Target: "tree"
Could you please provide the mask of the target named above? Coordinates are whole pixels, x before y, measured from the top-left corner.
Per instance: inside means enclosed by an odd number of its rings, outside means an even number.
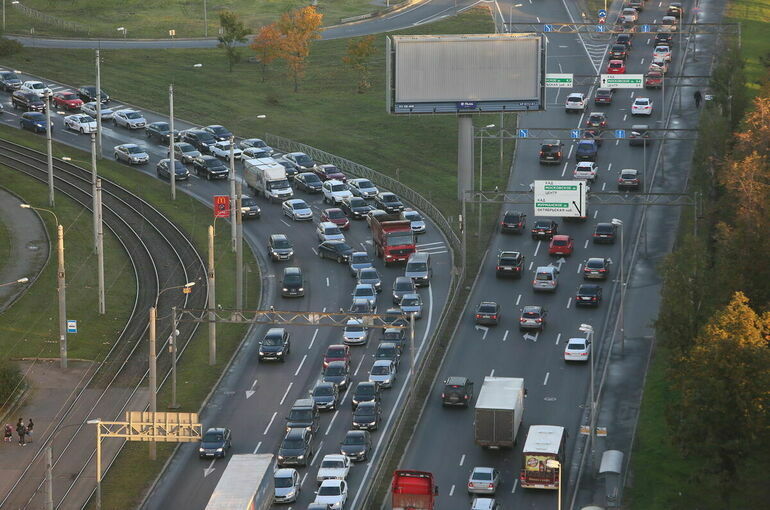
[[[262,27],[252,41],[251,48],[256,52],[262,71],[262,81],[264,82],[266,78],[268,65],[281,56],[282,52],[283,38],[281,33],[276,24],[273,23]]]
[[[319,30],[324,15],[319,14],[313,6],[307,6],[283,14],[277,24],[278,29],[282,35],[282,58],[286,61],[294,83],[294,92],[298,91],[299,80],[303,77],[307,58],[310,52],[310,42],[320,38]]]
[[[693,454],[704,459],[702,471],[719,476],[723,508],[732,508],[731,499],[734,495],[737,475],[750,454],[768,442],[768,411],[770,407],[770,349],[768,342],[770,331],[770,314],[759,315],[750,307],[748,298],[740,292],[736,292],[729,303],[715,313],[696,340],[692,349],[683,359],[679,370],[674,373],[674,385],[681,395],[679,419],[674,425],[676,435],[685,454]]]
[[[369,80],[369,68],[370,58],[374,53],[375,49],[373,44],[375,39],[374,35],[369,35],[364,37],[356,39],[351,39],[348,44],[347,55],[342,58],[343,62],[353,68],[358,74],[358,93],[363,93],[372,86]]]
[[[218,37],[219,47],[224,49],[229,63],[229,71],[232,72],[233,67],[240,59],[240,54],[235,44],[246,42],[246,37],[249,32],[236,13],[228,10],[223,10],[219,12],[220,25],[223,33]]]

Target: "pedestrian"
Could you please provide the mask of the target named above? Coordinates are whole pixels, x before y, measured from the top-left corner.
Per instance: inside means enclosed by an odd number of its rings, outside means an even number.
[[[26,446],[25,437],[26,432],[26,428],[21,419],[18,421],[16,431],[19,437],[19,445],[24,446]]]
[[[700,91],[701,90],[696,90],[693,95],[696,107],[697,108],[699,108],[702,99],[702,95]]]
[[[34,424],[32,419],[30,418],[28,423],[26,427],[26,430],[27,442],[32,442],[31,440],[33,433]]]
[[[11,425],[6,423],[5,427],[4,432],[4,441],[7,442],[11,442],[13,433],[13,429]]]

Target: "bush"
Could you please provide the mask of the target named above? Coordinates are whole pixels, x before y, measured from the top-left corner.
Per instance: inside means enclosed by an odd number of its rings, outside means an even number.
[[[22,375],[18,365],[6,359],[0,359],[0,405],[6,404],[12,399],[14,392],[18,391],[21,387]]]
[[[6,38],[4,37],[0,37],[0,57],[4,57],[11,56],[21,51],[23,47],[21,43],[15,40]]]

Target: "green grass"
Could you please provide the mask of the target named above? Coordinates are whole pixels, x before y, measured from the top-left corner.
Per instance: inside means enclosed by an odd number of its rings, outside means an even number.
[[[99,162],[100,175],[115,182],[136,193],[155,206],[192,238],[205,261],[207,246],[207,230],[212,218],[211,209],[184,193],[178,193],[176,202],[171,202],[168,184],[109,160]],[[180,360],[178,371],[178,402],[183,412],[196,412],[245,334],[246,326],[220,323],[217,327],[217,364],[211,368],[208,364],[207,327],[201,326]],[[140,499],[142,491],[160,471],[171,449],[171,445],[159,445],[157,461],[147,461],[147,444],[126,447],[104,480],[103,491],[104,508],[134,508]],[[26,315],[10,321],[7,313],[0,318],[0,325],[4,324],[2,342],[6,342],[13,331],[13,324],[25,324],[32,317],[41,317],[49,328],[56,329],[55,286],[55,264],[50,264],[46,271],[53,269],[53,280],[49,283],[42,277],[23,299],[39,303],[34,314],[28,310]],[[230,250],[229,229],[222,229],[216,240],[217,302],[224,308],[234,308],[235,255]],[[258,305],[261,281],[256,261],[247,248],[244,254],[245,265],[253,271],[244,273],[247,309],[255,309]],[[0,125],[0,137],[41,150],[45,139]],[[55,157],[69,156],[74,163],[89,167],[91,158],[87,153],[56,143],[53,148]],[[82,253],[79,258],[74,254],[78,244],[87,246],[87,239],[80,242],[67,237],[67,260],[83,260],[86,265],[88,253]],[[85,346],[78,345],[77,338],[91,338],[80,334],[70,336],[71,356],[81,355]],[[161,411],[170,401],[170,387],[164,386],[158,394],[158,406]],[[77,209],[75,215],[88,226],[86,234],[90,235],[91,214]],[[39,305],[50,296],[54,306],[52,313],[39,313]],[[19,175],[3,168],[0,172],[6,183]],[[68,286],[68,306],[71,310],[78,305],[72,296],[75,290]],[[41,184],[32,196],[46,197],[45,186]],[[129,311],[125,310],[123,319],[114,323],[113,328],[122,328]],[[68,282],[72,282],[76,272],[68,263]],[[111,275],[113,268],[105,259],[106,274]],[[61,207],[66,213],[66,205],[57,201],[57,215]],[[108,311],[112,311],[108,295]],[[96,297],[96,291],[91,287],[90,291]],[[57,349],[54,342],[49,349]],[[122,287],[131,287],[127,281]],[[34,295],[40,296],[36,302]]]
[[[741,23],[741,52],[746,63],[747,89],[751,96],[755,95],[759,90],[761,81],[767,77],[768,69],[761,63],[760,58],[770,58],[770,38],[767,34],[770,23],[770,3],[766,0],[732,0],[727,10],[725,21]]]
[[[11,239],[8,237],[9,235],[7,227],[2,218],[0,218],[0,261],[7,261],[11,250]]]
[[[40,0],[23,0],[24,5],[64,21],[77,23],[85,28],[79,30],[68,29],[25,15],[7,0],[7,30],[11,33],[29,33],[32,27],[38,35],[52,35],[102,37],[123,37],[122,33],[117,31],[117,27],[126,27],[128,38],[167,38],[169,29],[175,29],[177,38],[204,37],[203,0],[76,0],[62,1]],[[227,9],[237,12],[248,28],[255,32],[258,27],[277,20],[284,11],[309,5],[308,0],[208,0],[208,37],[216,37],[219,29],[218,13],[220,9]],[[341,18],[378,11],[385,7],[372,4],[369,0],[319,0],[318,9],[324,16],[324,25],[338,24]]]

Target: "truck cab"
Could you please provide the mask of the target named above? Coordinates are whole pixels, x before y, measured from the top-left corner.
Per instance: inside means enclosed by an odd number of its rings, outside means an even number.
[[[408,470],[398,470],[394,472],[391,485],[391,506],[392,510],[434,510],[435,500],[438,493],[438,488],[434,482],[433,474],[429,472]]]

